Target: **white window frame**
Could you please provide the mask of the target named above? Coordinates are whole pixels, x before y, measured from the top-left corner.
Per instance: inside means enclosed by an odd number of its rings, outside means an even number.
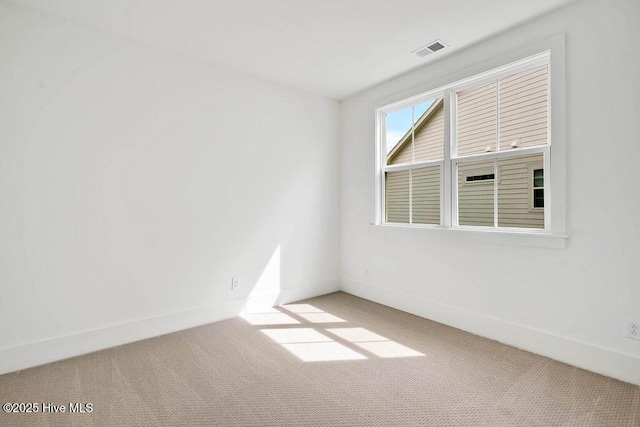
[[[485,236],[494,234],[496,242],[560,248],[566,245],[565,209],[566,187],[565,90],[565,64],[564,33],[490,61],[482,66],[468,68],[479,71],[453,82],[410,96],[395,102],[380,103],[375,107],[376,121],[376,196],[375,225],[433,230],[458,231],[465,235]],[[451,109],[455,107],[456,92],[544,64],[548,64],[549,80],[549,95],[548,144],[539,146],[522,148],[500,152],[496,151],[461,157],[455,157],[455,125],[452,121]],[[498,159],[504,157],[520,156],[542,152],[544,158],[545,184],[545,226],[543,230],[524,228],[457,226],[457,164],[467,160]],[[444,95],[445,121],[445,152],[443,160],[405,165],[386,166],[386,147],[382,146],[386,133],[384,115],[416,104],[421,100]],[[440,203],[441,225],[385,223],[384,219],[385,199],[385,172],[423,167],[429,164],[441,164],[441,184]],[[494,180],[496,186],[499,177]]]

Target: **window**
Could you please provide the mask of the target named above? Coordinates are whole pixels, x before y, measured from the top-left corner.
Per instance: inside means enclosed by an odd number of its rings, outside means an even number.
[[[550,191],[544,185],[551,175],[551,134],[550,53],[546,52],[393,104],[376,110],[379,130],[379,196],[381,213],[379,223],[454,228],[471,228],[483,230],[550,230],[549,211]]]
[[[442,97],[425,98],[412,105],[386,115],[386,157],[385,182],[386,194],[385,201],[386,223],[431,224],[441,224],[441,186],[444,155],[444,105]]]
[[[544,208],[544,169],[534,169],[532,179],[533,180],[532,187],[533,192],[532,197],[532,208],[537,209]]]
[[[467,183],[472,182],[488,180],[492,180],[495,179],[495,174],[491,174],[466,176],[466,181]]]

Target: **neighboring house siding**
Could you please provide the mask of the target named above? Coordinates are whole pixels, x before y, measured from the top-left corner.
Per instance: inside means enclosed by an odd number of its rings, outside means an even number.
[[[527,147],[545,144],[547,140],[548,94],[548,73],[547,64],[540,67],[505,78],[500,81],[500,147],[509,147],[513,141],[519,140],[519,147]]]
[[[399,172],[388,172],[386,175],[386,195],[385,199],[386,205],[386,222],[409,223],[409,171],[401,171]]]
[[[457,94],[457,151],[458,155],[467,155],[481,153],[485,152],[489,146],[494,150],[497,139],[497,83],[493,82],[478,87],[462,91]]]
[[[412,163],[412,146],[409,140],[398,152],[388,163],[390,165],[408,163]]]
[[[415,161],[421,161],[438,160],[444,158],[444,110],[442,105],[434,111],[432,117],[425,122],[423,126],[416,131],[415,138]]]
[[[413,215],[412,222],[424,224],[440,224],[440,166],[411,170],[411,185],[410,183],[410,171],[392,172],[387,173],[385,186],[387,190],[386,207],[387,222],[409,223],[410,207],[409,195],[411,187],[412,200],[411,211]]]
[[[432,224],[440,224],[440,166],[436,166],[412,170],[412,207],[413,223]]]
[[[505,227],[544,228],[544,209],[533,209],[532,204],[532,177],[533,169],[543,169],[543,158],[541,154],[498,160],[498,226]],[[460,165],[458,169],[458,209],[460,225],[483,226],[494,226],[494,180],[467,182],[467,176],[474,176],[485,175],[494,173],[494,165],[491,161],[469,165]]]
[[[494,173],[494,161],[489,161],[470,165],[460,164],[458,168],[458,209],[459,225],[478,226],[494,226],[494,179],[489,180],[470,182],[466,181],[467,176],[486,175]]]
[[[505,159],[498,161],[499,180],[498,185],[498,226],[505,227],[544,228],[544,209],[533,209],[532,177],[533,169],[543,169],[543,154],[534,154],[534,155]]]

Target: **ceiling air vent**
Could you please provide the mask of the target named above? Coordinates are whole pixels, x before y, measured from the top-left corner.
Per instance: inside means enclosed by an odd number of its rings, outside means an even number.
[[[436,42],[428,46],[428,49],[434,52],[435,52],[445,47],[443,44],[437,41]]]
[[[448,46],[441,40],[437,40],[412,52],[414,54],[418,57],[422,58],[432,53],[434,53]]]

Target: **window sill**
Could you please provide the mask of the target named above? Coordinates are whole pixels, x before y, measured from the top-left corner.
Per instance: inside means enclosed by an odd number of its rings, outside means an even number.
[[[569,236],[561,234],[553,234],[547,231],[539,230],[505,229],[490,229],[482,227],[451,227],[449,228],[437,225],[390,224],[384,223],[378,224],[370,223],[373,227],[384,229],[397,229],[420,230],[425,233],[449,234],[453,238],[474,243],[486,243],[491,244],[547,248],[562,249],[566,248],[566,243]]]

